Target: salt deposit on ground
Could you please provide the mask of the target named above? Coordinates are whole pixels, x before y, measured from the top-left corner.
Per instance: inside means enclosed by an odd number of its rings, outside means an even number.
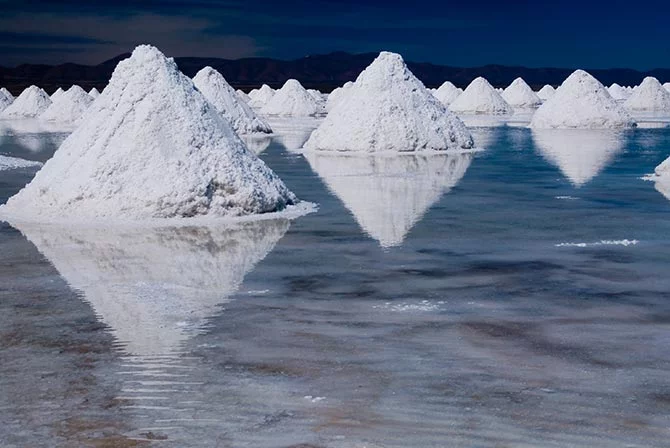
[[[429,208],[460,181],[471,163],[472,154],[451,154],[445,153],[428,155],[406,154],[389,156],[377,155],[351,155],[317,151],[305,153],[305,157],[314,171],[319,175],[327,186],[343,203],[366,233],[379,242],[381,247],[391,247],[400,245],[414,225],[420,221]]]
[[[0,118],[7,119],[33,118],[38,116],[46,110],[51,105],[52,101],[45,91],[35,86],[30,86],[23,91],[5,110],[0,113]]]
[[[443,105],[448,106],[464,91],[456,87],[455,85],[448,81],[445,81],[440,87],[432,92],[433,94]]]
[[[623,87],[616,83],[614,83],[609,87],[607,89],[610,94],[615,100],[620,101],[626,100],[630,97],[631,93],[629,90]]]
[[[275,93],[275,90],[265,84],[263,84],[260,89],[256,90],[254,94],[249,103],[249,106],[256,108],[261,108],[271,100]]]
[[[80,87],[75,85],[55,99],[52,104],[39,116],[40,120],[62,123],[77,123],[82,119],[86,111],[94,100],[91,96]]]
[[[119,63],[102,95],[92,104],[85,118],[28,185],[0,208],[1,214],[31,220],[104,218],[133,219],[190,217],[197,216],[229,217],[277,211],[298,200],[265,164],[246,148],[230,126],[195,87],[190,79],[179,71],[173,59],[169,59],[153,46],[143,45],[136,48],[131,57]]]
[[[15,98],[14,97],[9,90],[3,87],[1,88],[0,89],[0,93],[3,94],[4,94],[4,96],[12,100],[12,102]]]
[[[544,103],[535,113],[529,125],[533,128],[579,128],[590,129],[623,128],[633,127],[635,123],[631,117],[611,96],[606,89],[599,81],[583,70],[577,70],[569,76],[557,90],[555,95]]]
[[[97,99],[100,95],[100,93],[94,86],[88,93],[93,99]]]
[[[324,103],[317,101],[297,80],[291,79],[285,83],[281,89],[277,90],[274,96],[261,108],[261,113],[266,115],[287,116],[301,117],[321,115],[325,113]]]
[[[211,67],[205,67],[197,73],[193,80],[194,84],[205,97],[216,109],[232,126],[235,131],[239,134],[268,133],[272,132],[270,125],[263,119],[257,115],[245,101],[241,99],[234,89],[230,86],[221,74]]]
[[[0,171],[8,170],[12,169],[31,168],[37,168],[42,166],[42,163],[39,162],[26,160],[24,159],[0,155]]]
[[[352,88],[354,84],[353,82],[349,81],[342,86],[335,89],[329,94],[326,103],[326,109],[329,113],[333,109],[342,98],[346,95],[350,88]]]
[[[359,76],[347,95],[339,101],[305,144],[305,148],[322,150],[374,152],[385,151],[411,151],[457,149],[465,149],[474,147],[471,135],[462,122],[439,102],[408,69],[401,56],[394,53],[382,52]]]
[[[633,92],[624,104],[625,108],[631,111],[670,113],[670,93],[660,83],[655,77],[646,77],[643,81]]]
[[[462,114],[483,114],[498,115],[513,114],[513,109],[489,83],[486,79],[479,77],[470,83],[470,84],[465,90],[449,107],[451,111]]]
[[[545,101],[552,97],[555,93],[556,91],[553,86],[549,85],[545,85],[537,92],[537,96],[543,101]]]
[[[521,77],[517,78],[503,91],[502,96],[505,101],[513,107],[518,108],[534,108],[539,106],[543,102],[540,98]]]

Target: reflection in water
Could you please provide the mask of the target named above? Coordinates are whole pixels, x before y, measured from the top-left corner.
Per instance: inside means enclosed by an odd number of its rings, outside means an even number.
[[[533,129],[532,134],[534,142],[544,157],[553,164],[557,166],[573,185],[580,187],[593,179],[605,168],[622,149],[624,144],[624,135],[620,132],[608,130],[558,129]]]
[[[322,119],[312,118],[293,118],[289,119],[276,117],[270,117],[269,122],[274,132],[273,137],[285,148],[289,151],[294,152],[300,151],[313,131],[322,121]]]
[[[656,190],[662,194],[666,198],[670,201],[670,175],[666,175],[664,176],[655,178],[655,186]]]
[[[459,153],[420,155],[347,155],[310,151],[305,156],[312,168],[351,212],[359,224],[366,233],[379,242],[381,247],[391,247],[401,245],[408,232],[439,199],[460,181],[471,163],[473,153]]]
[[[216,313],[218,305],[237,290],[245,275],[270,252],[289,227],[288,219],[274,219],[217,227],[113,228],[76,228],[33,226],[22,224],[17,226],[24,234],[54,266],[74,289],[81,291],[103,321],[109,326],[128,352],[134,355],[150,355],[165,354],[177,351],[185,340],[198,332],[206,318]]]
[[[245,144],[254,154],[259,155],[269,146],[272,140],[271,136],[263,135],[242,135],[241,138]]]

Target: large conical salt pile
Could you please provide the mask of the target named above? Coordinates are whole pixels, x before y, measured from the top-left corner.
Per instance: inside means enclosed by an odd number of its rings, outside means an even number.
[[[54,102],[60,98],[65,92],[63,88],[59,87],[50,97],[51,101]]]
[[[513,109],[491,85],[486,79],[479,77],[472,81],[462,94],[449,106],[450,110],[457,113],[470,114],[483,114],[498,115],[513,114]]]
[[[275,90],[265,84],[263,84],[260,89],[256,90],[254,94],[249,103],[249,106],[256,108],[261,108],[270,101],[275,94]]]
[[[267,115],[286,116],[303,117],[321,115],[325,112],[324,105],[318,101],[296,80],[290,79],[274,95],[261,110],[261,113]]]
[[[52,101],[45,91],[35,86],[30,86],[23,91],[5,110],[0,113],[0,118],[7,119],[32,118],[39,116],[42,113],[51,105]]]
[[[505,101],[513,107],[518,108],[536,108],[543,102],[540,98],[521,77],[517,78],[503,91],[502,96]]]
[[[210,67],[205,67],[197,73],[193,80],[194,84],[205,97],[216,109],[232,126],[235,131],[239,134],[268,133],[272,132],[270,125],[263,119],[258,116],[227,82],[219,72]]]
[[[537,96],[543,101],[545,101],[552,97],[555,93],[556,91],[553,86],[549,85],[545,85],[537,92]]]
[[[41,120],[62,123],[76,123],[81,120],[84,114],[94,100],[91,96],[80,87],[76,85],[74,85],[55,100],[39,117]]]
[[[631,111],[652,112],[670,113],[670,93],[660,83],[655,77],[646,77],[642,82],[633,92],[624,104],[625,108]]]
[[[0,93],[3,94],[4,94],[4,96],[12,100],[12,102],[15,98],[14,97],[9,90],[4,87],[0,88]]]
[[[324,121],[312,134],[304,146],[309,149],[370,152],[385,151],[411,151],[473,148],[473,140],[465,125],[439,102],[409,70],[400,55],[383,51],[359,76],[347,95],[332,109]]]
[[[94,87],[87,93],[94,99],[96,99],[100,96],[100,92]]]
[[[463,91],[457,87],[449,81],[445,81],[438,89],[433,92],[433,94],[443,105],[448,106],[460,95]]]
[[[630,97],[631,93],[625,88],[616,83],[614,83],[607,88],[607,89],[610,94],[615,100],[620,101],[626,100]]]
[[[2,91],[0,91],[0,112],[1,112],[5,109],[10,105],[11,105],[14,100],[13,97],[8,96]]]
[[[427,155],[415,154],[405,154],[393,156],[375,155],[352,155],[318,151],[305,152],[305,157],[312,168],[352,214],[364,232],[377,241],[382,248],[400,246],[412,228],[439,199],[458,183],[470,165],[473,155],[469,153],[444,153]]]
[[[557,90],[555,95],[544,103],[535,113],[529,126],[533,128],[581,128],[590,129],[623,128],[633,127],[635,123],[631,117],[611,96],[606,89],[599,81],[583,70],[577,70],[570,75]]]
[[[118,64],[107,87],[98,99],[93,102],[80,126],[73,132],[27,186],[0,208],[0,212],[6,216],[17,215],[25,219],[98,218],[137,219],[206,216],[237,216],[277,211],[297,201],[295,197],[269,168],[246,148],[230,126],[195,87],[190,79],[179,71],[173,59],[169,59],[153,46],[143,45],[136,48],[131,57]]]
[[[654,180],[656,184],[656,189],[661,193],[668,199],[670,200],[670,158],[668,158],[655,169],[655,173]]]
[[[354,83],[348,80],[344,85],[333,90],[328,96],[325,107],[329,113],[337,104],[341,99],[345,97],[348,91],[353,87]]]

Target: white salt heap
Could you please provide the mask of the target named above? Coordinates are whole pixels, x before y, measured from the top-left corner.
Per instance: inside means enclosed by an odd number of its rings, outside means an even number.
[[[433,94],[443,105],[448,106],[463,92],[462,89],[457,88],[456,86],[449,81],[445,81],[438,89],[433,92]]]
[[[7,119],[32,118],[39,116],[42,113],[51,105],[52,101],[45,91],[35,86],[30,86],[23,91],[0,115],[0,118]]]
[[[450,110],[457,113],[470,114],[481,114],[498,115],[513,114],[513,109],[491,85],[486,79],[479,77],[472,81],[462,94],[449,106]]]
[[[513,107],[518,108],[535,108],[541,105],[542,101],[539,97],[521,77],[517,78],[503,91],[502,96],[505,101]]]
[[[65,92],[64,89],[63,89],[59,87],[50,97],[52,101],[53,102],[60,98]]]
[[[325,109],[323,103],[318,101],[296,80],[290,78],[261,109],[261,113],[266,115],[287,116],[300,117],[321,115],[325,113]]]
[[[348,91],[353,87],[354,83],[350,81],[344,84],[344,85],[333,90],[328,96],[326,103],[326,110],[329,112],[334,108],[341,99],[345,97]]]
[[[97,99],[100,95],[100,93],[94,86],[88,93],[93,99]]]
[[[260,89],[257,89],[251,99],[248,105],[254,108],[261,108],[270,101],[275,94],[275,90],[265,84],[263,84]]]
[[[545,101],[552,97],[555,93],[556,91],[553,86],[549,85],[545,85],[537,92],[537,96],[543,101]]]
[[[627,89],[623,87],[616,83],[614,83],[609,87],[607,89],[608,91],[613,98],[618,101],[622,101],[627,99],[631,96],[631,92]]]
[[[312,134],[304,146],[309,149],[370,152],[387,151],[411,151],[473,148],[473,140],[465,125],[439,102],[408,69],[401,56],[394,53],[382,52],[359,76],[347,95],[338,102],[323,122]]]
[[[670,93],[660,83],[655,77],[646,77],[639,86],[635,88],[633,92],[624,104],[625,108],[631,111],[653,112],[670,113]]]
[[[2,91],[0,91],[0,112],[1,112],[5,109],[10,105],[11,105],[14,99],[13,98],[8,96]]]
[[[656,184],[656,189],[661,193],[668,199],[670,200],[670,158],[668,158],[655,169],[655,173],[654,180]]]
[[[667,82],[663,84],[663,87],[670,92],[670,82]]]
[[[135,219],[207,216],[226,217],[278,211],[296,202],[296,198],[267,166],[246,148],[230,126],[195,87],[190,79],[179,71],[173,59],[169,59],[153,46],[143,45],[136,48],[131,57],[119,63],[103,93],[91,106],[80,126],[73,132],[27,186],[0,208],[0,213],[25,219],[47,220],[101,218]]]
[[[271,133],[272,129],[268,123],[257,115],[245,101],[241,99],[234,89],[230,86],[221,74],[211,67],[205,67],[197,73],[193,79],[193,83],[204,96],[231,125],[238,134]]]
[[[239,98],[240,98],[246,103],[248,103],[251,99],[248,94],[247,94],[243,91],[240,89],[235,90],[235,91]]]
[[[0,94],[2,94],[6,97],[13,101],[15,99],[14,97],[9,90],[3,87],[1,88],[0,89]]]
[[[583,70],[577,70],[569,76],[557,90],[555,95],[544,103],[535,113],[529,126],[533,128],[577,128],[590,129],[623,128],[633,127],[635,123],[631,117],[611,96],[606,89],[599,81]]]
[[[46,111],[40,115],[40,119],[46,121],[62,123],[76,123],[83,118],[84,114],[94,100],[89,94],[84,91],[81,87],[74,85],[56,99]]]

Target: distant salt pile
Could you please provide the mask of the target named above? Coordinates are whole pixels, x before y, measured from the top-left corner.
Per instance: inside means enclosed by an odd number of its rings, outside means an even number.
[[[270,87],[266,84],[263,84],[260,89],[257,89],[252,97],[250,92],[251,99],[248,105],[254,108],[261,108],[270,101],[275,94],[275,90]]]
[[[8,156],[0,155],[0,172],[7,170],[29,168],[37,168],[42,166],[42,162],[31,161],[23,159]]]
[[[449,81],[445,81],[440,87],[433,92],[433,94],[443,105],[448,106],[464,91],[458,88],[453,84]]]
[[[156,48],[144,44],[135,49],[131,57],[119,63],[102,95],[91,106],[86,117],[27,186],[0,208],[0,214],[31,220],[109,218],[127,219],[178,218],[201,216],[229,217],[277,211],[296,202],[296,198],[267,166],[246,148],[230,126],[195,87],[191,80],[179,71],[173,59],[168,59]]]
[[[14,97],[9,90],[3,87],[1,88],[0,89],[0,94],[2,94],[6,97],[10,99],[12,102],[15,98]]]
[[[94,99],[96,99],[100,96],[100,92],[94,87],[88,92],[89,96],[90,96]]]
[[[300,117],[315,116],[325,114],[325,109],[323,104],[315,99],[297,80],[289,79],[275,94],[261,110],[261,113],[267,115]]]
[[[663,84],[663,86],[666,90],[670,92],[670,82],[667,82]]]
[[[627,89],[623,87],[616,83],[614,83],[609,87],[607,89],[608,91],[613,98],[618,101],[622,101],[627,99],[631,96],[631,92]]]
[[[503,91],[502,96],[507,103],[513,107],[526,109],[531,108],[535,108],[542,104],[542,100],[540,98],[521,77],[517,78]]]
[[[491,85],[486,79],[479,77],[472,81],[462,94],[448,107],[453,112],[464,114],[479,114],[500,115],[513,114],[513,109]]]
[[[552,97],[555,93],[556,91],[553,86],[549,85],[545,85],[537,92],[537,96],[543,101],[545,101]]]
[[[660,83],[655,77],[646,77],[643,81],[633,92],[624,104],[624,107],[630,111],[670,113],[670,93]]]
[[[670,200],[670,158],[668,158],[655,169],[655,174],[654,179],[656,183],[656,189],[661,193],[668,199]]]
[[[1,112],[5,109],[10,105],[11,105],[14,100],[14,98],[9,96],[2,91],[0,91],[0,112]]]
[[[583,128],[588,129],[627,128],[635,126],[633,119],[611,96],[606,89],[599,81],[583,70],[577,70],[569,76],[557,90],[555,95],[544,103],[535,113],[529,126],[533,128]]]
[[[38,116],[44,112],[52,103],[51,99],[45,91],[35,86],[29,86],[0,114],[0,118],[7,119],[33,118]]]
[[[341,99],[345,97],[348,91],[353,87],[354,83],[350,81],[341,86],[335,89],[329,94],[326,103],[326,110],[329,112],[334,108]]]
[[[258,116],[227,82],[219,72],[210,67],[205,67],[197,73],[193,79],[193,83],[204,96],[231,125],[238,134],[271,133],[272,129],[266,121]]]
[[[245,103],[249,103],[251,99],[248,94],[241,90],[242,89],[238,89],[234,91],[236,92],[236,93]]]
[[[347,95],[339,101],[305,144],[305,148],[322,150],[374,152],[383,151],[414,151],[470,148],[474,146],[471,135],[462,122],[439,102],[409,70],[400,55],[383,51],[359,76]]]
[[[60,98],[65,92],[64,89],[59,87],[50,97],[52,102],[54,102]]]
[[[80,87],[75,85],[59,96],[40,116],[40,120],[62,123],[76,123],[82,119],[86,111],[94,100],[91,96]]]

